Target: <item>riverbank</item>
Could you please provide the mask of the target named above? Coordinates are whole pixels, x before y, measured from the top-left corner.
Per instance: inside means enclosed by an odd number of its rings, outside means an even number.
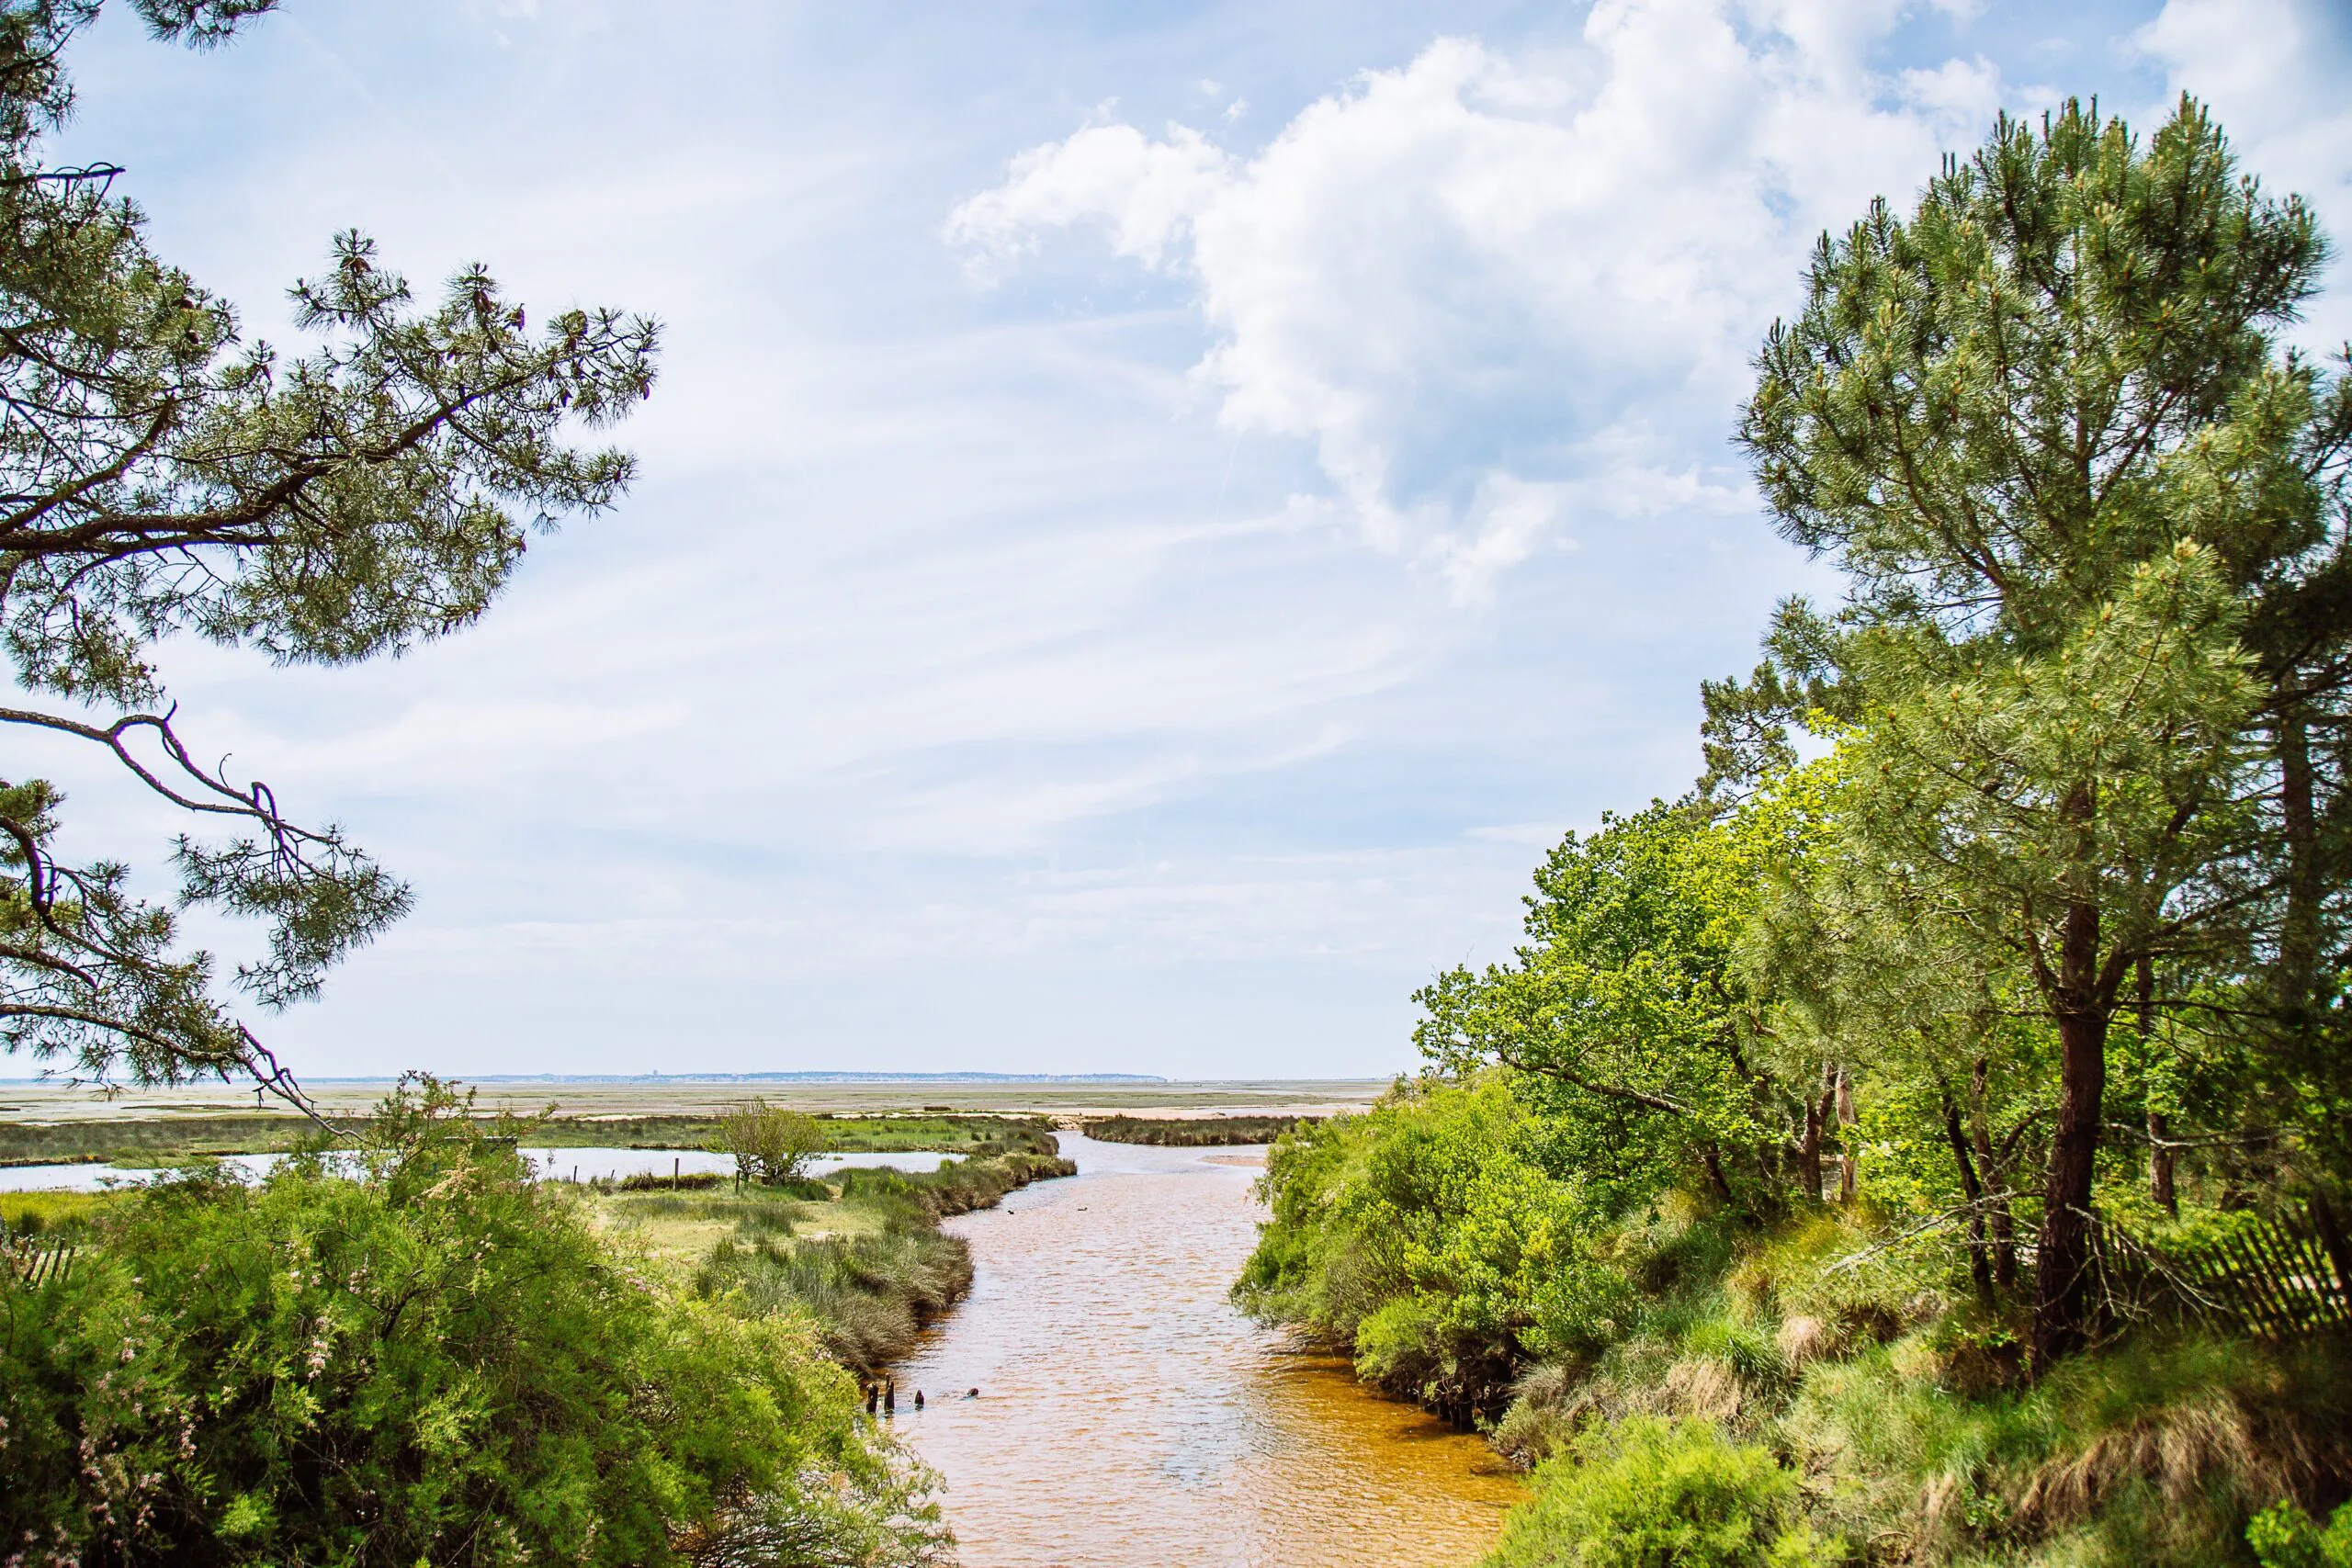
[[[1965,1232],[1935,1230],[1860,1199],[1755,1211],[1673,1186],[1628,1202],[1544,1168],[1557,1131],[1492,1079],[1466,1087],[1429,1081],[1400,1091],[1373,1113],[1306,1130],[1274,1147],[1266,1183],[1274,1211],[1236,1292],[1254,1313],[1344,1353],[1365,1381],[1440,1412],[1532,1469],[1533,1500],[1515,1513],[1487,1568],[1544,1568],[1693,1530],[1729,1544],[1691,1564],[1949,1564],[1955,1568],[2193,1568],[2333,1561],[2255,1552],[2248,1529],[2267,1509],[2301,1505],[2324,1519],[2352,1489],[2352,1360],[2342,1327],[2234,1325],[2165,1300],[2162,1279],[2103,1278],[2110,1314],[2092,1347],[2033,1375],[2021,1345],[2030,1297],[2000,1266],[1972,1281]],[[2184,1256],[2226,1236],[2267,1248],[2258,1214],[2188,1212],[2180,1223],[2148,1214],[2144,1235]],[[2321,1289],[2324,1260],[2275,1280],[2273,1293]],[[2108,1193],[2109,1213],[2130,1213],[2129,1189]]]
[[[801,1307],[816,1321],[827,1352],[862,1378],[874,1376],[911,1349],[920,1332],[967,1294],[974,1276],[968,1247],[939,1228],[943,1218],[991,1206],[1030,1183],[1071,1175],[1077,1167],[1055,1154],[1053,1137],[1044,1134],[1045,1151],[1005,1151],[943,1164],[937,1170],[846,1169],[827,1181],[802,1180],[786,1190],[767,1188],[585,1191],[599,1230],[665,1268],[678,1286],[736,1314],[755,1318]]]

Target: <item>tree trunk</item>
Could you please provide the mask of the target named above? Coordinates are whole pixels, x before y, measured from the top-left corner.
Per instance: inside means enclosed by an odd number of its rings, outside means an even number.
[[[1969,1222],[1969,1249],[1972,1281],[1979,1303],[1989,1310],[1994,1305],[1995,1293],[1987,1235],[1984,1192],[1973,1161],[1957,1107],[1947,1093],[1943,1105],[1947,1137],[1955,1157],[1962,1190],[1971,1207]]]
[[[1805,1105],[1804,1132],[1797,1152],[1797,1178],[1800,1190],[1809,1201],[1817,1201],[1821,1194],[1823,1120],[1820,1106],[1809,1100]]]
[[[1857,1196],[1858,1179],[1856,1139],[1846,1131],[1858,1125],[1850,1075],[1841,1068],[1838,1072],[1836,1083],[1836,1100],[1840,1148],[1840,1203],[1851,1204]]]
[[[2167,1143],[2172,1133],[2166,1116],[2152,1105],[2146,1113],[2146,1130],[2150,1144],[2149,1178],[2151,1200],[2177,1216],[2176,1153]],[[2143,956],[2136,964],[2136,1009],[2142,1052],[2143,1083],[2147,1073],[2146,1066],[2155,1050],[2155,1011],[2153,960]]]
[[[2151,1111],[2146,1115],[2146,1129],[2151,1146],[2150,1164],[2150,1195],[2153,1201],[2177,1217],[2178,1213],[2176,1171],[2176,1152],[2168,1144],[2172,1131],[2167,1118],[2161,1112]]]
[[[2102,1128],[2106,1043],[2112,997],[2101,997],[2098,973],[2100,940],[2100,911],[2085,892],[2078,891],[2066,910],[2054,1003],[2061,1054],[2060,1096],[2044,1187],[2044,1213],[2037,1257],[2036,1310],[2032,1344],[2037,1371],[2045,1370],[2086,1344],[2091,1316],[2091,1207],[2096,1161]],[[2090,808],[2088,787],[2078,787],[2069,801],[2069,815],[2086,821]]]
[[[2292,1035],[2301,1036],[2309,1027],[2320,950],[2321,907],[2324,892],[2318,854],[2313,777],[2306,723],[2301,708],[2290,699],[2274,731],[2280,766],[2280,805],[2287,848],[2288,896],[2280,933],[2277,974],[2277,1004],[2283,1022]]]
[[[1724,1174],[1719,1150],[1711,1143],[1702,1151],[1703,1165],[1713,1188],[1720,1199],[1728,1205],[1735,1196]]]
[[[1825,1067],[1823,1092],[1817,1100],[1808,1100],[1805,1106],[1804,1136],[1798,1149],[1798,1179],[1808,1202],[1818,1202],[1822,1197],[1824,1136],[1826,1124],[1833,1113],[1836,1071],[1835,1067]]]
[[[1997,1166],[1990,1136],[1989,1113],[1987,1107],[1989,1059],[1980,1055],[1973,1064],[1970,1123],[1976,1167],[1991,1199],[1987,1208],[1996,1281],[2003,1292],[2014,1291],[2017,1281],[2015,1224],[2008,1200],[2009,1190],[2006,1175]]]

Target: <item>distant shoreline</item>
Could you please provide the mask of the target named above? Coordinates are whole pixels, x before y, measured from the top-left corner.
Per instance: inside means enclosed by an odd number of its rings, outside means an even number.
[[[1176,1079],[1151,1072],[471,1072],[452,1078],[455,1084],[1386,1084],[1396,1075],[1368,1075],[1333,1079]],[[394,1075],[363,1075],[359,1077],[303,1077],[303,1084],[396,1084]],[[7,1086],[55,1086],[64,1080],[51,1077],[0,1077],[0,1089]]]
[[[1388,1083],[1394,1075],[1354,1077],[1245,1080],[1219,1079],[1172,1079],[1161,1075],[1111,1073],[1073,1074],[970,1072],[919,1073],[813,1070],[756,1073],[532,1074],[482,1074],[454,1077],[451,1081],[479,1084],[565,1083],[570,1084],[820,1083],[898,1084],[915,1083],[1204,1085],[1234,1082],[1297,1083]],[[304,1075],[302,1082],[316,1085],[391,1085],[395,1075],[330,1077]],[[61,1077],[0,1077],[0,1086],[60,1086]]]

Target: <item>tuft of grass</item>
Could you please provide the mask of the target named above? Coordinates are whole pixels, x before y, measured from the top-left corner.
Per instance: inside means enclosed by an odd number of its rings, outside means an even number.
[[[83,1232],[115,1198],[112,1193],[40,1190],[17,1193],[0,1193],[0,1229],[21,1235],[70,1237]]]

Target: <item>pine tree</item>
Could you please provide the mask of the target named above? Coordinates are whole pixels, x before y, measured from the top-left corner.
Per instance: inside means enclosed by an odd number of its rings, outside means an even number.
[[[2227,964],[2263,947],[2298,906],[2277,853],[2282,661],[2261,644],[2290,587],[2333,577],[2347,394],[2276,341],[2315,286],[2325,246],[2309,210],[2240,176],[2220,129],[2187,100],[2143,148],[2121,122],[2074,103],[2035,127],[2005,118],[1973,158],[1950,161],[1906,220],[1883,205],[1815,254],[1804,311],[1768,337],[1741,435],[1783,535],[1844,567],[1850,587],[1830,638],[1813,645],[1854,722],[1854,828],[1861,851],[1894,866],[2031,982],[2062,1047],[2038,1256],[2035,1353],[2044,1363],[2080,1346],[2086,1326],[2093,1171],[2103,1134],[2108,1026],[2142,963]],[[2339,659],[2348,628],[2340,604],[2305,604],[2301,658]],[[1741,705],[1711,693],[1720,729]]]
[[[265,784],[237,783],[198,761],[153,668],[156,645],[177,633],[258,650],[280,664],[355,662],[462,628],[481,614],[513,571],[531,529],[613,505],[634,474],[628,454],[567,446],[566,428],[615,422],[650,391],[656,326],[609,310],[566,311],[536,328],[480,266],[459,272],[434,301],[421,303],[360,233],[336,236],[330,268],[291,291],[311,345],[294,355],[242,337],[232,308],[153,253],[116,166],[48,167],[42,145],[73,107],[63,53],[99,12],[101,0],[6,0],[0,4],[0,631],[21,687],[69,705],[0,708],[0,721],[74,736],[111,751],[138,781],[224,837],[182,836],[175,854],[182,901],[267,921],[267,956],[237,970],[235,985],[266,1010],[315,995],[326,969],[407,909],[408,890],[333,829],[301,826]],[[247,1071],[286,1087],[276,1061],[215,991],[209,955],[178,949],[173,910],[134,897],[122,863],[66,865],[52,851],[62,798],[42,780],[0,784],[0,1028],[10,1049],[149,1081]],[[276,0],[130,0],[157,39],[216,46]]]

